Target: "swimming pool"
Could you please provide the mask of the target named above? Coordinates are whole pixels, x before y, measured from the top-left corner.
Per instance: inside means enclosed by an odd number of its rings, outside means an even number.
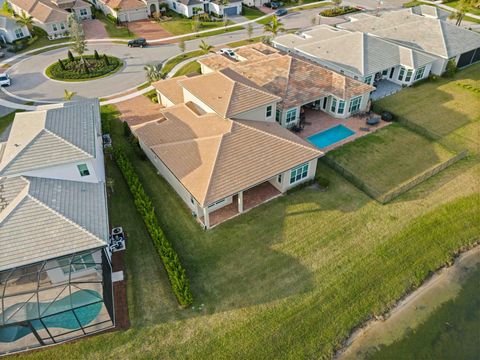
[[[308,141],[314,145],[319,148],[325,148],[342,140],[355,134],[355,131],[352,130],[341,124],[333,127],[319,133],[313,135],[307,138]]]

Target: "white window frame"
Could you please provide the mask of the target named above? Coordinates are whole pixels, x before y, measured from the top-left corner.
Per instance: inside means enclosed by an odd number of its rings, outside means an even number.
[[[87,9],[83,8],[81,9],[80,10],[80,16],[87,16],[88,14]]]
[[[58,29],[57,24],[53,23],[52,26],[53,31],[56,31],[54,32],[58,31]]]
[[[425,73],[426,66],[421,66],[423,67],[418,68],[416,72],[414,77],[414,81],[416,81],[423,78]]]
[[[402,81],[402,83],[404,78],[405,72],[405,68],[403,67],[401,67],[398,75],[398,81]]]
[[[337,108],[337,101],[335,97],[332,97],[331,103],[330,106],[330,111],[333,113],[335,113]]]
[[[290,177],[289,184],[291,185],[303,180],[307,177],[308,177],[309,167],[309,163],[305,163],[301,165],[296,167],[290,171]]]
[[[272,105],[268,105],[266,108],[266,118],[271,118],[273,114],[273,107]]]
[[[362,98],[362,96],[356,96],[358,97],[351,98],[349,104],[349,113],[351,113],[360,109]],[[353,107],[356,107],[354,110]]]
[[[345,110],[345,101],[343,100],[339,100],[338,102],[337,113],[340,114],[344,114]]]
[[[285,121],[285,122],[287,125],[295,121],[296,121],[297,117],[297,109],[295,108],[291,109],[290,109],[286,112]]]
[[[405,82],[407,82],[407,83],[411,81],[413,74],[413,69],[407,69],[406,75],[405,78]]]
[[[23,38],[24,36],[23,30],[20,28],[15,29],[15,35],[17,39]]]
[[[370,75],[364,78],[364,83],[369,84],[371,83],[372,79],[372,75]]]
[[[79,172],[81,177],[88,176],[92,175],[91,174],[87,164],[83,163],[84,164],[79,164],[78,163],[77,168]],[[83,174],[82,171],[81,167],[83,167],[84,165],[86,172],[87,170],[87,174]]]

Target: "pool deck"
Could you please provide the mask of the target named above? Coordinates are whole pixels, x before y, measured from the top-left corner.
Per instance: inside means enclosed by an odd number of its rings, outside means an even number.
[[[368,125],[366,123],[366,117],[351,117],[347,119],[337,119],[320,110],[306,109],[305,113],[306,121],[305,128],[298,134],[301,138],[306,139],[311,136],[336,126],[338,125],[342,125],[356,132],[355,134],[339,141],[327,147],[321,149],[322,151],[327,152],[375,131],[388,125],[389,123],[381,120],[379,124],[374,126]],[[359,128],[367,128],[370,130],[362,130]]]

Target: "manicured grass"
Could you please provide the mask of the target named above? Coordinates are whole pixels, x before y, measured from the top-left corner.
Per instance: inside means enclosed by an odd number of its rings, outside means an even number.
[[[421,1],[413,0],[414,1],[405,2],[402,6],[405,8],[413,7],[426,4]]]
[[[203,54],[202,50],[197,50],[179,55],[171,59],[167,62],[166,62],[162,68],[162,70],[163,74],[167,74],[179,63],[188,59],[200,56]]]
[[[180,68],[174,75],[174,77],[178,76],[185,75],[193,73],[197,73],[199,74],[201,73],[201,69],[200,65],[197,61],[193,61],[189,63],[188,63]]]
[[[242,15],[246,18],[250,20],[253,20],[257,18],[265,15],[263,12],[256,8],[246,7],[248,6],[243,5],[242,8]]]
[[[197,35],[188,36],[181,38],[185,41],[191,40],[199,38],[208,37],[221,34],[233,32],[237,31],[242,30],[245,28],[241,26],[235,26],[230,28],[226,28],[226,30],[223,26],[217,30],[213,30],[206,33],[199,34]]]
[[[253,37],[250,39],[242,40],[234,42],[228,43],[227,46],[231,48],[235,48],[255,43],[262,41],[263,37],[264,36],[259,36],[257,37]]]
[[[353,173],[368,185],[382,193],[386,193],[402,183],[430,168],[454,156],[454,154],[441,145],[409,130],[398,124],[393,124],[356,140],[328,153],[327,156]]]
[[[66,38],[51,40],[48,39],[46,32],[42,29],[34,26],[35,37],[29,40],[31,43],[25,48],[17,52],[17,54],[23,53],[29,51],[46,46],[58,44],[62,44],[71,41],[68,37]],[[44,51],[52,50],[57,47],[53,47],[50,49]],[[58,46],[61,47],[61,45]]]
[[[13,121],[16,113],[18,112],[22,112],[24,110],[16,110],[2,117],[0,117],[0,136],[4,131]]]
[[[130,31],[128,27],[123,26],[119,26],[113,21],[109,19],[104,15],[102,11],[98,10],[99,11],[95,11],[95,17],[102,22],[110,38],[117,38],[132,39],[137,36],[131,31]]]
[[[450,1],[452,2],[447,2],[443,4],[457,9],[460,9],[461,5],[461,2],[459,1]],[[473,6],[469,6],[468,8],[468,12],[473,14],[476,15],[480,15],[480,9]]]
[[[430,81],[414,87],[409,88],[378,101],[376,105],[389,110],[396,115],[403,117],[441,136],[451,134],[465,126],[471,126],[475,122],[477,127],[480,120],[480,94],[458,85],[459,84],[468,84],[475,87],[480,88],[480,64],[476,64],[458,72],[453,79],[440,78],[436,81]]]
[[[160,26],[173,35],[179,35],[186,34],[194,32],[192,28],[192,19],[185,18],[172,11],[168,11],[168,16],[172,17],[172,19],[164,22],[159,23],[159,27]],[[197,30],[200,31],[214,29],[223,27],[224,25],[223,21],[202,21],[199,29]],[[229,20],[226,24],[231,25],[235,23]]]
[[[187,269],[196,301],[194,308],[180,311],[168,291],[168,283],[152,250],[140,219],[136,218],[131,199],[125,191],[121,192],[121,179],[116,181],[117,208],[111,201],[110,210],[117,213],[111,224],[126,226],[130,241],[127,248],[128,296],[133,328],[127,331],[110,333],[24,355],[28,359],[106,358],[279,359],[329,358],[354,327],[361,324],[373,315],[382,313],[404,294],[420,284],[429,273],[451,259],[452,254],[464,245],[473,243],[479,236],[480,208],[478,182],[480,167],[470,162],[461,162],[418,186],[415,190],[386,205],[379,205],[323,164],[319,164],[318,173],[331,181],[326,192],[304,189],[274,200],[209,231],[202,231],[187,208],[149,162],[139,158],[137,153],[127,146],[128,152],[155,207],[160,224],[175,247]],[[120,124],[114,124],[111,133],[115,146],[127,145]]]
[[[296,12],[304,10],[312,9],[316,8],[320,8],[333,5],[333,3],[329,2],[323,2],[325,3],[315,4],[307,4],[302,6],[302,7],[290,10],[288,11],[292,12]]]

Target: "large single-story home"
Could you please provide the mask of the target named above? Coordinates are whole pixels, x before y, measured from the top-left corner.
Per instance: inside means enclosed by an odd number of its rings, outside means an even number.
[[[240,48],[236,53],[236,59],[220,54],[216,54],[198,60],[203,74],[207,74],[214,71],[220,71],[233,79],[239,76],[244,77],[257,86],[283,99],[277,104],[275,115],[276,121],[284,127],[291,127],[297,124],[300,118],[302,107],[312,103],[317,108],[337,118],[346,118],[355,113],[365,111],[368,105],[370,92],[374,90],[372,86],[331,70],[305,59],[280,52],[280,51],[264,44],[257,44]]]
[[[146,19],[156,12],[160,11],[160,5],[162,1],[158,0],[91,0],[95,7],[103,11],[106,15],[110,15],[122,22],[128,22],[142,20]]]
[[[218,0],[210,0],[206,1],[198,0],[168,0],[164,1],[168,4],[169,9],[187,17],[191,17],[198,14],[207,13],[212,13],[222,17],[225,13],[226,17],[242,14],[242,0],[231,0],[224,4]]]
[[[407,86],[428,77],[432,66],[438,58],[427,53],[391,42],[370,34],[357,31],[348,31],[325,25],[319,25],[301,33],[293,34],[287,34],[276,37],[273,41],[273,46],[284,51],[303,57],[326,67],[368,84],[377,86],[384,79],[402,86]]]
[[[351,21],[336,25],[340,28],[370,34],[401,46],[416,50],[435,56],[437,60],[432,64],[431,73],[440,75],[445,71],[447,63],[451,58],[461,68],[480,61],[480,35],[470,30],[456,26],[444,20],[440,13],[438,18],[424,10],[405,9],[403,10],[386,12],[377,17],[372,15],[365,14],[350,16]]]
[[[12,43],[16,41],[21,39],[30,37],[31,35],[27,27],[22,25],[18,24],[16,20],[5,16],[0,16],[0,40],[4,43]]]
[[[100,123],[99,105],[97,101],[89,101],[61,108],[21,113],[16,114],[7,141],[0,144],[0,355],[32,348],[59,343],[107,329],[114,325],[113,300],[109,243],[109,227]]]
[[[22,12],[32,17],[35,25],[43,29],[51,39],[65,37],[68,35],[68,17],[70,13],[75,13],[80,20],[92,19],[91,6],[86,0],[7,0],[16,14],[22,14]]]

